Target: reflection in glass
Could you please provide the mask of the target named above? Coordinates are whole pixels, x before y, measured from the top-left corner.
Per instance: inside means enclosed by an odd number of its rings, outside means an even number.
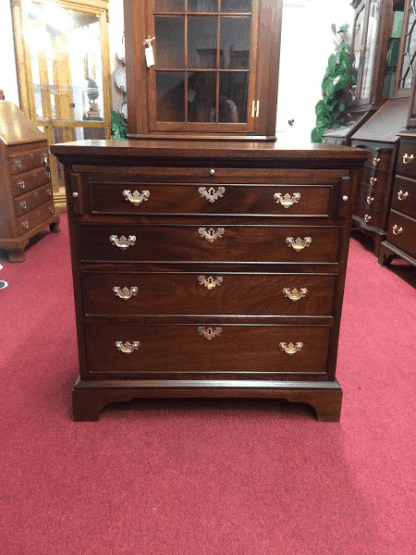
[[[194,69],[215,69],[217,66],[217,33],[218,17],[188,16],[188,67]]]
[[[157,68],[178,69],[183,69],[185,64],[184,55],[185,44],[184,17],[155,16],[155,34],[156,38],[155,45],[155,60]]]
[[[226,69],[249,69],[250,39],[251,17],[221,17],[221,50],[224,54],[220,67]]]
[[[154,0],[154,13],[173,12],[184,12],[184,4],[185,4],[184,0]]]
[[[197,72],[190,75],[188,81],[188,121],[193,122],[206,122],[215,121],[215,110],[216,86],[217,72]]]
[[[382,96],[385,98],[389,98],[393,95],[397,72],[399,55],[400,41],[403,23],[403,11],[394,11],[394,17],[391,35],[388,45],[385,68],[383,91]]]
[[[185,117],[185,72],[178,72],[156,71],[156,99],[157,121],[166,122],[183,122]]]
[[[410,88],[413,84],[413,80],[416,70],[416,21],[415,17],[416,7],[416,0],[410,0],[409,15],[403,52],[401,74],[399,82],[399,88],[402,89]]]
[[[251,13],[251,0],[222,0],[221,5],[221,13]]]
[[[220,101],[218,113],[218,121],[222,123],[247,123],[248,82],[249,72],[220,72]]]
[[[218,12],[218,0],[188,0],[188,12],[207,13]]]
[[[371,86],[374,69],[374,65],[376,52],[377,38],[379,23],[381,5],[381,0],[372,0],[369,9],[369,16],[367,36],[365,56],[365,62],[362,75],[362,84],[360,98],[363,99],[370,99]]]
[[[360,98],[361,79],[362,67],[362,57],[365,49],[364,42],[364,19],[365,11],[364,6],[357,15],[355,25],[355,32],[353,48],[352,77],[356,84],[352,84],[351,89],[352,101]]]

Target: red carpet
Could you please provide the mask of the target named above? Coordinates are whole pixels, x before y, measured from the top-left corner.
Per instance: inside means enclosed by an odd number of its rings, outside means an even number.
[[[0,278],[10,283],[0,294],[1,338],[0,491],[0,555],[414,555],[416,551],[415,362],[416,269],[407,267],[390,270],[379,267],[363,241],[352,240],[343,315],[337,375],[345,393],[340,423],[316,423],[312,409],[283,402],[231,401],[146,401],[105,409],[99,423],[73,423],[70,411],[71,389],[77,374],[77,357],[66,215],[62,216],[60,234],[48,234],[28,249],[24,264],[3,262]]]

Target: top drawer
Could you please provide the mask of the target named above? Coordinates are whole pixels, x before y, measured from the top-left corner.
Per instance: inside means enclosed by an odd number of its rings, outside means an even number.
[[[7,155],[10,175],[23,172],[44,166],[44,167],[48,167],[48,152],[46,145],[41,149],[23,152],[19,152]]]
[[[359,148],[364,148],[371,151],[372,155],[369,159],[364,162],[364,167],[382,170],[389,170],[391,167],[393,148],[389,148],[385,147],[377,148],[370,144],[366,144],[359,141],[353,141],[352,146]]]
[[[397,173],[405,175],[412,177],[416,177],[416,143],[413,143],[412,141],[401,139],[400,144],[398,155],[397,168]]]

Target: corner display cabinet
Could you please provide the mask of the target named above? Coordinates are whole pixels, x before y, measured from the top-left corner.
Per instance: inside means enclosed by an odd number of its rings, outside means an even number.
[[[84,141],[51,146],[52,151],[64,165],[77,323],[80,375],[73,389],[73,414],[75,421],[96,420],[106,404],[140,398],[173,397],[247,397],[280,399],[311,404],[321,421],[337,421],[340,417],[342,391],[335,374],[353,200],[358,174],[370,152],[345,146],[277,143],[275,133],[281,4],[275,0],[159,0],[152,2],[125,1],[129,130],[128,141]]]

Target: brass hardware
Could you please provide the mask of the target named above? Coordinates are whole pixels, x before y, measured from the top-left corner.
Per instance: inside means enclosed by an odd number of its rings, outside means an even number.
[[[131,298],[133,296],[137,295],[138,291],[138,287],[133,287],[129,288],[125,287],[121,290],[120,287],[116,286],[114,288],[113,286],[113,291],[117,297],[118,296],[121,299],[127,300]]]
[[[22,222],[21,223],[22,227],[26,229],[30,228],[29,227],[29,224],[27,220],[26,220]]]
[[[116,235],[111,235],[110,237],[110,241],[116,246],[124,250],[128,248],[129,247],[134,245],[136,241],[136,237],[134,236],[129,236],[127,240],[125,236],[121,236],[119,239]]]
[[[211,275],[206,280],[205,276],[199,276],[198,279],[199,283],[204,286],[209,290],[213,289],[217,286],[220,286],[224,279],[220,276],[214,279]]]
[[[307,288],[302,288],[298,291],[295,287],[292,291],[288,288],[284,288],[283,291],[283,295],[291,300],[295,302],[299,300],[304,297],[307,293]]]
[[[286,237],[286,243],[288,247],[292,247],[297,253],[310,245],[312,241],[312,237],[306,237],[302,240],[299,236],[295,241],[292,237],[288,237],[287,239]]]
[[[20,189],[24,189],[25,187],[25,183],[22,179],[21,181],[18,181],[17,184]]]
[[[302,349],[303,345],[303,343],[302,342],[298,342],[294,345],[292,342],[288,344],[281,342],[279,345],[280,349],[289,355],[292,355],[298,352]]]
[[[377,178],[375,177],[371,177],[370,180],[370,184],[373,185],[377,182]]]
[[[399,200],[403,200],[407,199],[408,195],[408,192],[403,193],[403,192],[401,189],[398,193],[398,198]]]
[[[343,201],[346,202],[348,201],[348,196],[346,195],[345,194],[342,198]]]
[[[209,173],[210,173],[211,176],[215,175],[215,169],[210,169]]]
[[[124,198],[125,196],[125,200],[130,202],[136,206],[140,205],[142,202],[147,201],[150,196],[150,192],[148,191],[144,191],[140,194],[136,189],[133,194],[132,194],[130,190],[124,190],[123,193]]]
[[[257,101],[253,100],[252,103],[252,112],[251,114],[252,118],[258,118],[259,116],[259,106],[260,102],[258,99]]]
[[[211,243],[215,241],[216,239],[221,238],[224,233],[224,228],[217,228],[217,232],[212,228],[210,228],[207,232],[206,228],[199,228],[198,232],[201,236]]]
[[[72,196],[75,198],[78,198],[79,194],[78,192],[73,192]]]
[[[124,345],[121,341],[117,341],[115,344],[116,347],[124,353],[127,354],[131,354],[133,351],[138,349],[140,345],[140,342],[136,341],[134,341],[131,343],[127,341]]]
[[[283,196],[281,193],[274,193],[274,198],[277,204],[281,204],[286,209],[290,207],[294,204],[299,202],[301,195],[300,193],[294,193],[292,197],[289,193],[288,193]]]
[[[372,197],[368,196],[367,199],[366,198],[368,204],[371,205],[374,200],[374,197]]]
[[[366,47],[364,46],[360,46],[357,51],[359,54],[360,52],[360,54],[365,52],[366,51]]]
[[[19,203],[19,207],[22,209],[26,209],[27,206],[26,201],[20,201]]]
[[[211,340],[217,336],[222,332],[222,328],[221,327],[217,327],[214,329],[210,327],[209,326],[207,330],[206,331],[204,327],[200,326],[198,329],[199,334],[204,336],[207,340]]]
[[[46,191],[47,196],[51,197],[52,195],[52,190],[49,188],[48,188],[44,191]],[[78,197],[78,192],[77,195]]]
[[[15,159],[14,162],[15,167],[19,169],[21,166],[21,160],[17,159]]]
[[[369,222],[372,218],[373,217],[367,214],[365,214],[364,218],[365,222]]]
[[[217,200],[223,196],[225,192],[225,188],[223,187],[218,187],[217,191],[212,187],[207,191],[205,187],[200,187],[198,190],[200,196],[212,203]]]
[[[380,158],[373,158],[372,162],[375,167],[377,166],[380,161]]]
[[[403,229],[401,226],[400,228],[396,225],[394,225],[392,229],[392,231],[394,235],[398,235],[402,234],[403,230]]]
[[[405,155],[403,157],[403,163],[405,164],[409,164],[414,160],[414,156],[413,154],[409,156],[406,152]]]
[[[54,213],[54,207],[52,206],[51,205],[48,209],[50,213]]]

